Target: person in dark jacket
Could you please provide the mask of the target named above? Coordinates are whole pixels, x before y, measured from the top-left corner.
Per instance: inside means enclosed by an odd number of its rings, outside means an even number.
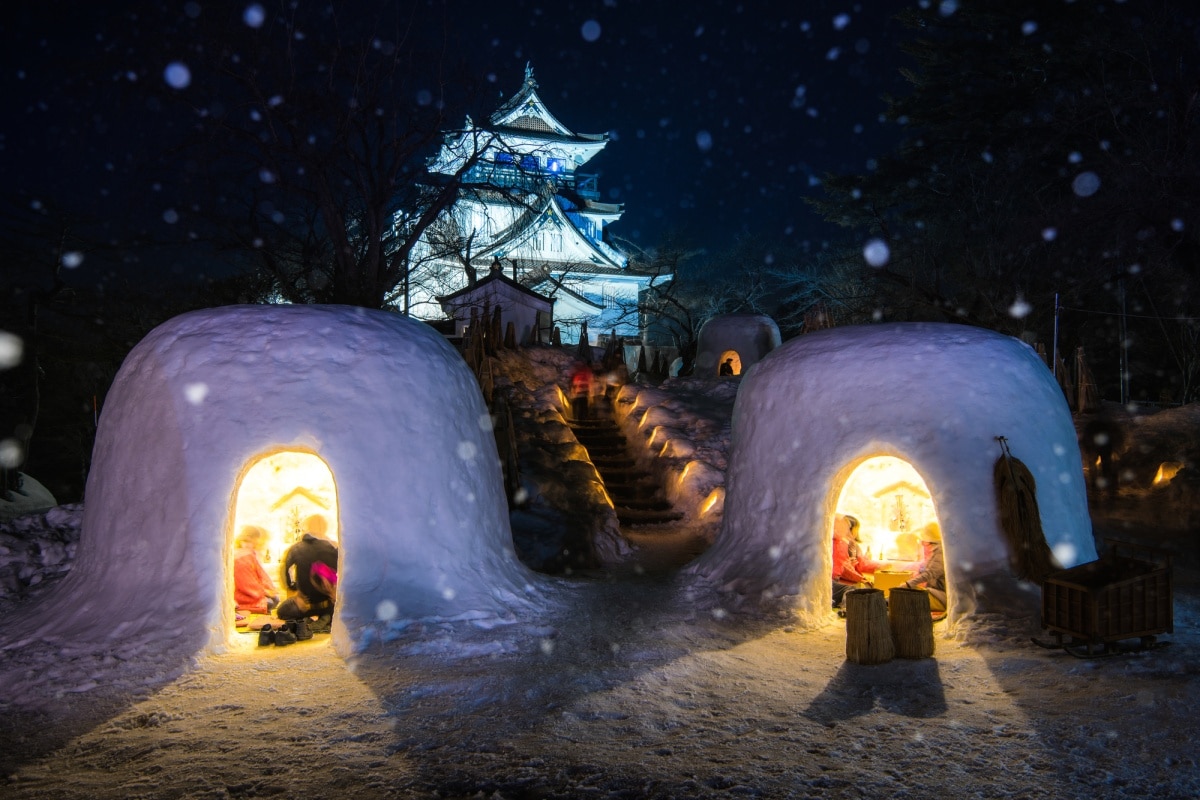
[[[314,515],[307,518],[304,523],[305,534],[286,551],[282,564],[282,580],[290,596],[276,608],[276,615],[282,620],[293,620],[309,617],[331,618],[336,598],[338,558],[338,548],[326,539],[327,523],[323,516]]]

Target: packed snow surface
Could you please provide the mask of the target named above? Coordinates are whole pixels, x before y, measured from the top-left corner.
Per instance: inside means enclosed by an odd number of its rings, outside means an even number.
[[[47,620],[47,635],[0,650],[0,765],[13,798],[150,798],[354,796],[364,798],[666,798],[781,797],[1192,798],[1200,795],[1200,764],[1191,732],[1200,698],[1200,584],[1192,557],[1175,570],[1174,632],[1160,637],[1169,647],[1088,660],[1034,645],[1029,637],[1050,640],[1035,617],[986,612],[936,624],[934,657],[864,667],[845,660],[845,625],[831,614],[815,628],[776,616],[696,602],[694,582],[675,571],[629,569],[539,580],[540,613],[527,615],[466,614],[411,619],[343,659],[325,635],[287,647],[257,647],[251,634],[223,652],[198,651],[186,633],[205,624],[202,611],[164,611],[149,597],[158,624],[102,638]],[[19,592],[0,597],[7,620],[19,619],[60,585],[81,525],[81,508],[66,507],[0,524],[0,574],[18,575]],[[674,440],[690,440],[704,463],[724,469],[730,396],[693,381],[669,381],[628,405],[663,409]],[[641,554],[657,556],[686,531],[711,539],[712,521],[692,513],[678,526],[645,527],[633,537]],[[1140,526],[1134,509],[1123,506],[1097,530],[1177,548],[1195,545]],[[668,470],[686,460],[669,456]]]

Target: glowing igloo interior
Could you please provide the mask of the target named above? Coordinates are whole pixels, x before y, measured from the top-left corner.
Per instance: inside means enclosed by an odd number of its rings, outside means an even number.
[[[907,581],[918,572],[923,555],[918,535],[927,524],[939,522],[931,494],[923,478],[910,463],[901,458],[886,455],[867,458],[855,467],[841,488],[836,505],[836,515],[853,515],[860,523],[858,534],[863,554],[867,560],[884,564],[873,576],[875,586],[886,591]]]
[[[256,526],[267,532],[268,540],[260,547],[259,558],[283,597],[286,593],[282,583],[282,562],[287,549],[303,536],[305,520],[312,516],[320,516],[325,522],[325,538],[337,545],[339,541],[337,490],[333,473],[325,462],[314,453],[298,450],[281,450],[261,456],[251,463],[238,481],[230,532],[228,583],[232,594],[232,561],[236,537],[246,526]]]
[[[729,349],[720,354],[718,362],[719,366],[718,369],[728,361],[730,368],[730,374],[736,376],[741,374],[742,370],[741,358],[736,350]]]
[[[918,559],[920,551],[915,549],[916,535],[926,524],[938,521],[930,492],[916,469],[905,460],[891,456],[876,456],[865,460],[856,467],[842,488],[837,504],[837,513],[854,515],[859,521],[862,544],[876,560],[912,562]]]

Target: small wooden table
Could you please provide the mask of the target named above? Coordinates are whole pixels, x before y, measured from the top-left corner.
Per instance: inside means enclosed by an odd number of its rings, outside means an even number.
[[[874,588],[879,589],[884,591],[886,598],[888,590],[902,585],[913,578],[914,572],[907,570],[877,570],[874,574]]]

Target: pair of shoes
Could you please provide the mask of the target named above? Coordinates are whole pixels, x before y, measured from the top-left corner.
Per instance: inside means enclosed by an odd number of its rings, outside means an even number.
[[[316,620],[308,623],[309,630],[313,633],[317,633],[326,634],[331,632],[332,613],[319,616]]]
[[[298,641],[306,641],[313,638],[313,634],[309,627],[307,618],[302,618],[288,623],[289,630],[292,632]]]
[[[298,640],[293,627],[295,622],[286,622],[274,631],[274,644],[277,646],[284,646],[296,643]]]
[[[278,646],[284,646],[296,643],[298,639],[296,632],[297,626],[295,622],[284,622],[274,629],[269,623],[260,628],[258,644],[260,647],[273,645]]]

